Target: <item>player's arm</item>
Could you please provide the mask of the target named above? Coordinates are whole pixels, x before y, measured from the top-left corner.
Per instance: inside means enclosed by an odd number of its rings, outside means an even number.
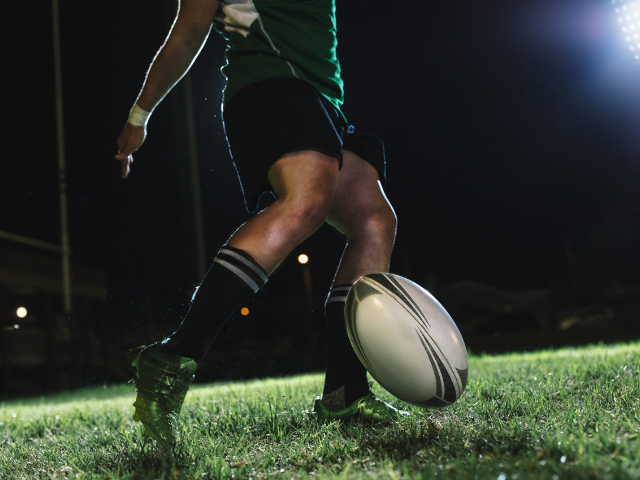
[[[218,9],[220,1],[215,0],[180,0],[178,13],[168,36],[164,43],[154,58],[136,103],[137,107],[147,112],[151,112],[171,89],[186,73],[202,48],[209,34],[214,17]],[[114,157],[122,163],[122,178],[126,178],[129,172],[129,166],[133,161],[132,155],[144,142],[146,135],[146,125],[135,126],[128,121],[118,140],[118,154]]]

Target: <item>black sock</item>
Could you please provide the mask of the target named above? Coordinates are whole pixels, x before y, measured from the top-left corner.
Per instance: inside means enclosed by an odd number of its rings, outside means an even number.
[[[197,289],[188,312],[179,328],[163,343],[162,350],[166,352],[190,358],[199,361],[204,357],[219,330],[236,309],[249,297],[256,292],[265,284],[268,278],[264,269],[248,254],[242,250],[227,246],[222,246],[210,269]]]
[[[325,311],[329,333],[327,367],[323,394],[328,394],[336,391],[344,386],[345,403],[347,407],[360,397],[368,394],[369,390],[366,370],[358,358],[350,343],[345,325],[344,310],[347,293],[352,285],[340,285],[332,287],[325,306]]]

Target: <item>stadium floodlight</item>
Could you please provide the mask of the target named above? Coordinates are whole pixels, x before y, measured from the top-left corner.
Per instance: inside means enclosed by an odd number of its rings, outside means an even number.
[[[633,53],[636,59],[640,60],[640,0],[612,0],[612,4],[616,5],[615,11],[618,22],[621,26],[623,35],[629,46],[630,51]]]

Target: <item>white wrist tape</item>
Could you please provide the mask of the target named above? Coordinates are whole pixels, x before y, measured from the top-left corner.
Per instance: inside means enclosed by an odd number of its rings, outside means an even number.
[[[144,110],[136,104],[135,104],[131,110],[130,115],[128,122],[134,126],[146,126],[149,118],[152,112]]]

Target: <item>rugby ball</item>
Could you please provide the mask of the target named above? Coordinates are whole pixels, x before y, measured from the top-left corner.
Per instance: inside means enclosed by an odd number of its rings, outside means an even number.
[[[461,396],[466,386],[468,374],[468,359],[465,345],[457,326],[442,305],[426,290],[404,277],[387,273],[373,273],[360,278],[349,291],[345,307],[346,328],[352,345],[357,355],[372,377],[384,388],[399,399],[414,405],[425,407],[442,407],[452,404]]]

